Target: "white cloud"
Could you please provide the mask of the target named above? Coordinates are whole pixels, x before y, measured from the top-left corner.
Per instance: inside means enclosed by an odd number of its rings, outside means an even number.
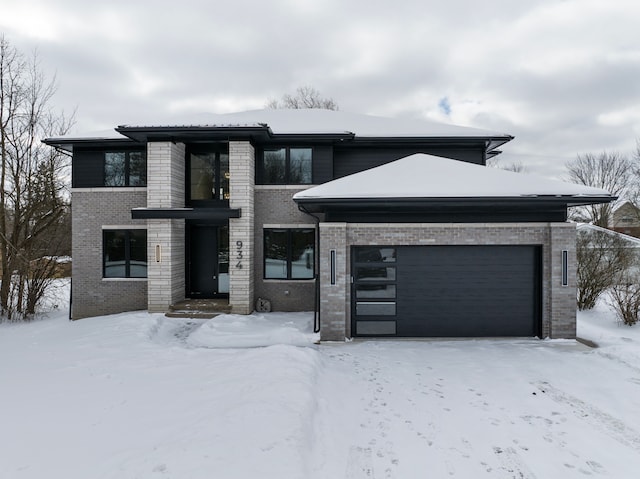
[[[640,128],[636,105],[640,104],[640,49],[637,32],[640,4],[634,0],[534,0],[528,3],[505,0],[428,2],[420,1],[352,0],[347,2],[306,0],[211,2],[204,0],[113,1],[99,4],[77,0],[5,0],[0,15],[0,28],[12,43],[26,52],[37,46],[46,69],[57,74],[60,85],[55,101],[68,110],[78,105],[78,130],[108,128],[127,121],[132,113],[148,118],[209,110],[221,112],[262,107],[267,101],[308,83],[336,100],[343,110],[397,116],[415,116],[516,134],[516,140],[503,149],[525,155],[556,172],[559,162],[549,158],[571,158],[582,151],[618,150],[633,147]],[[438,104],[445,96],[451,109],[448,115]]]

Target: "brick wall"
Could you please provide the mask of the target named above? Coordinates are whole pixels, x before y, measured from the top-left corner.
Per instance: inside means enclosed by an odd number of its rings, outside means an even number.
[[[239,314],[250,314],[254,309],[254,222],[255,154],[253,146],[248,142],[230,141],[229,146],[230,180],[230,209],[241,208],[241,218],[231,218],[229,222],[230,264],[230,292],[229,301],[233,312]]]
[[[542,245],[542,337],[565,338],[575,338],[576,302],[575,225],[568,223],[445,224],[367,224],[321,223],[320,258],[322,340],[340,340],[351,336],[350,304],[350,246],[359,245]],[[329,257],[331,249],[336,250],[338,271],[335,285],[330,285],[330,272]],[[562,250],[568,250],[569,268],[568,286],[562,286]]]
[[[265,226],[272,228],[316,228],[316,223],[312,217],[301,212],[292,198],[294,194],[308,187],[273,185],[261,185],[256,187],[255,196],[255,214],[256,222],[254,239],[255,243],[255,297],[270,299],[274,311],[310,311],[314,310],[315,280],[264,280],[264,246],[263,231]]]
[[[72,270],[72,319],[78,319],[91,316],[117,313],[126,311],[147,309],[147,279],[102,279],[103,253],[102,226],[112,226],[125,227],[130,226],[145,227],[145,220],[131,220],[131,208],[144,206],[146,202],[146,188],[97,188],[95,189],[77,189],[72,191],[72,228],[73,232],[72,255],[73,259]]]
[[[147,309],[151,312],[165,312],[171,304],[184,299],[185,293],[185,220],[148,220],[148,268],[149,285]],[[147,144],[148,171],[147,206],[155,208],[173,208],[185,206],[185,145],[181,143],[165,142],[152,142]],[[155,258],[157,249],[160,254],[159,258]]]

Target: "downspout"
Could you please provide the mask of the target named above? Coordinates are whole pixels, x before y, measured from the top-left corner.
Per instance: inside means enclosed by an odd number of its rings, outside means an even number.
[[[319,270],[320,248],[320,232],[319,227],[320,221],[319,217],[309,212],[302,204],[298,204],[298,209],[302,212],[314,218],[316,225],[316,247],[314,273],[315,286],[314,307],[314,333],[320,332],[321,321],[320,314],[320,295]]]

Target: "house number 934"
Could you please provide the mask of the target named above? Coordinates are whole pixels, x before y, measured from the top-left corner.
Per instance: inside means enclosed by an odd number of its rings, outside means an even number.
[[[236,260],[237,260],[236,264],[236,268],[241,269],[242,269],[243,265],[242,263],[243,255],[243,242],[241,241],[236,241]]]

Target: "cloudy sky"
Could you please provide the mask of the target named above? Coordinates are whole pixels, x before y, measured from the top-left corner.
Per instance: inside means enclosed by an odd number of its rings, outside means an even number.
[[[422,118],[513,134],[516,139],[503,147],[502,163],[522,162],[530,172],[561,177],[565,162],[580,153],[610,151],[631,154],[640,135],[640,2],[636,0],[269,0],[135,0],[96,2],[81,0],[2,0],[0,7],[0,33],[25,54],[37,47],[44,71],[57,75],[59,86],[54,104],[68,111],[77,108],[75,133],[102,130],[133,121],[209,112],[218,113],[263,108],[266,102],[308,84],[338,103],[341,110],[387,116]]]

